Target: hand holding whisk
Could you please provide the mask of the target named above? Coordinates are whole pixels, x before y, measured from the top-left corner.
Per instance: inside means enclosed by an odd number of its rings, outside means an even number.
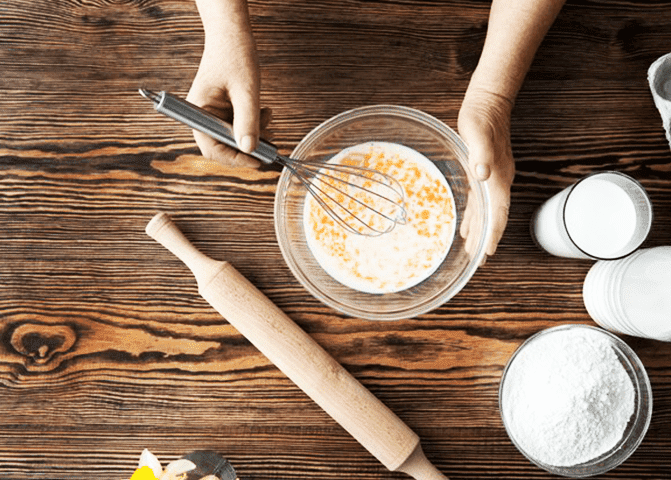
[[[258,148],[249,155],[266,164],[278,163],[289,169],[334,221],[350,232],[370,236],[376,236],[389,232],[398,224],[404,224],[406,220],[405,199],[403,187],[392,177],[381,172],[360,165],[364,159],[352,156],[347,158],[349,164],[334,164],[315,161],[300,161],[279,154],[276,146],[261,139]],[[165,92],[155,93],[145,89],[139,89],[142,95],[153,102],[157,111],[166,115],[210,136],[232,148],[239,150],[233,135],[231,125],[208,112],[184,100]]]

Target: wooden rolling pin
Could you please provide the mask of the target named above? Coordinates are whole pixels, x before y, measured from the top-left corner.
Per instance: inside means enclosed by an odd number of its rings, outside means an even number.
[[[425,456],[421,448],[418,435],[338,363],[308,335],[230,264],[224,261],[216,261],[201,253],[189,242],[166,214],[160,212],[147,225],[145,232],[174,254],[188,266],[196,278],[200,294],[231,324],[386,467],[392,471],[402,471],[419,480],[447,480]]]

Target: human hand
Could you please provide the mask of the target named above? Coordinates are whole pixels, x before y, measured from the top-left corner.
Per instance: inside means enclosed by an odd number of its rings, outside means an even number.
[[[204,156],[230,166],[258,167],[260,162],[244,153],[250,153],[257,147],[260,134],[270,121],[271,113],[269,109],[260,110],[260,77],[255,43],[245,17],[241,15],[241,20],[229,29],[208,31],[206,21],[206,33],[204,50],[198,70],[187,97],[188,101],[212,113],[225,121],[232,122],[233,132],[238,146],[243,153],[236,151],[199,132],[194,130],[194,138]]]
[[[475,177],[479,180],[487,182],[492,207],[491,232],[485,247],[486,255],[490,256],[494,254],[505,230],[508,219],[510,204],[510,191],[515,173],[515,168],[510,139],[510,119],[512,108],[512,102],[504,97],[482,91],[468,90],[459,113],[458,124],[459,133],[469,149],[469,164]],[[460,234],[466,241],[466,250],[471,256],[475,253],[477,237],[471,226],[474,216],[474,206],[469,197],[460,230]]]

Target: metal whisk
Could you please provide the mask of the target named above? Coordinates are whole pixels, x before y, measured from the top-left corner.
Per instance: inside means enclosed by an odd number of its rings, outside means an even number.
[[[347,164],[324,163],[316,161],[300,161],[279,154],[276,146],[264,140],[260,140],[259,145],[250,155],[266,164],[278,163],[290,170],[332,219],[348,231],[353,233],[370,236],[377,236],[391,231],[395,226],[406,222],[405,198],[403,187],[393,177],[373,169],[358,165],[364,161],[362,156],[351,155],[347,157]],[[142,95],[153,102],[156,110],[210,136],[234,149],[239,150],[233,135],[231,125],[201,108],[166,92],[155,93],[145,89],[139,89]]]

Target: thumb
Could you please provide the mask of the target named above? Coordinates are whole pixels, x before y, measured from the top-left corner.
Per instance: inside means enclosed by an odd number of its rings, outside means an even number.
[[[495,150],[493,147],[493,141],[483,134],[482,129],[468,121],[461,121],[459,127],[459,133],[466,144],[469,152],[469,165],[474,176],[481,181],[486,181],[490,177],[495,161]]]
[[[489,165],[485,163],[476,163],[474,169],[474,174],[477,179],[481,181],[487,181],[491,174],[491,169]]]
[[[260,105],[258,89],[251,85],[230,88],[229,92],[233,109],[233,132],[237,144],[241,151],[248,154],[255,150],[258,144],[260,133]]]
[[[491,149],[487,145],[483,145],[480,138],[477,138],[477,141],[470,141],[466,138],[464,139],[468,147],[469,155],[469,165],[473,174],[477,180],[482,181],[488,180],[491,174],[494,161],[494,156]]]

